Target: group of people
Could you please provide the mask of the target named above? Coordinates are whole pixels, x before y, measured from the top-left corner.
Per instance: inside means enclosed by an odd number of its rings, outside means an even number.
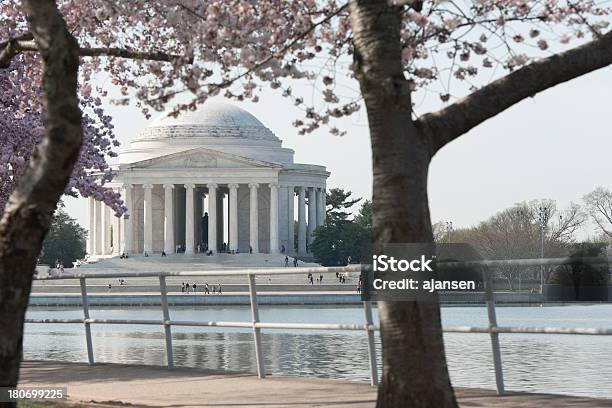
[[[292,262],[294,267],[297,267],[299,262],[297,258],[293,258]],[[285,256],[285,267],[288,267],[289,265],[289,257],[287,256]]]
[[[308,274],[307,278],[309,283],[312,285],[314,284],[314,277],[312,273],[308,273]],[[316,279],[317,284],[321,284],[323,280],[323,274],[320,274]]]
[[[126,284],[126,283],[125,279],[119,278],[118,280],[119,286],[125,286]],[[108,292],[111,292],[112,288],[112,284],[110,282],[108,285]]]
[[[209,248],[207,243],[201,243],[196,246],[196,253],[203,253],[208,256],[212,256],[213,255],[213,251]],[[226,243],[223,243],[221,247],[221,251],[224,252],[227,245]]]
[[[222,295],[222,287],[220,283],[216,286],[214,284],[209,287],[208,283],[205,283],[203,287],[203,294],[217,294]],[[197,284],[195,283],[191,284],[187,282],[182,282],[181,287],[181,293],[190,293],[197,294]]]
[[[56,259],[56,264],[55,262],[56,268],[56,269],[59,273],[63,273],[64,271],[64,265],[62,260]]]
[[[337,277],[339,283],[344,284],[346,283],[347,274],[343,273],[336,272],[336,279]],[[315,277],[312,273],[308,273],[307,278],[308,284],[309,282],[312,286],[313,285],[315,281]],[[321,285],[324,277],[323,274],[320,274],[316,279],[316,283]],[[361,284],[361,277],[359,281]]]

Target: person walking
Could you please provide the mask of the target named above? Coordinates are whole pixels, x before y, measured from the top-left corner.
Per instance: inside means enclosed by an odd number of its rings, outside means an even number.
[[[218,285],[218,295],[222,295],[222,287],[220,282]]]
[[[196,293],[196,287],[197,287],[196,283],[193,283],[193,292],[195,296]]]
[[[285,256],[285,267],[288,267],[289,265],[289,260],[288,256]]]
[[[322,272],[319,277],[319,283],[322,283],[323,279],[323,277]]]

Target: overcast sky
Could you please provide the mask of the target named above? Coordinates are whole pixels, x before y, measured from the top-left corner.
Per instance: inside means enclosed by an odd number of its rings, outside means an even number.
[[[476,128],[438,153],[432,162],[429,181],[429,193],[432,221],[452,221],[455,228],[471,226],[503,209],[521,201],[545,198],[555,199],[561,209],[572,201],[580,203],[582,196],[598,186],[612,187],[612,133],[610,123],[612,119],[612,68],[606,68],[549,90],[519,104]],[[287,100],[274,91],[264,91],[259,103],[244,103],[238,105],[249,111],[274,132],[283,142],[283,146],[295,149],[295,162],[325,165],[331,173],[327,188],[339,187],[351,190],[357,197],[372,198],[371,158],[365,110],[340,123],[348,134],[340,138],[323,131],[300,137],[290,123],[301,115]],[[113,116],[117,134],[123,149],[148,124],[137,108],[106,105],[107,112]],[[88,229],[87,200],[67,198],[67,211]],[[431,106],[421,106],[420,111],[439,108],[439,102],[431,102]],[[592,227],[581,233],[585,236],[592,232]]]

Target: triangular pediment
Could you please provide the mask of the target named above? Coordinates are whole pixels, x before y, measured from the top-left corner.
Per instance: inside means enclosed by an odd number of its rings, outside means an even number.
[[[132,169],[181,169],[214,168],[277,168],[282,167],[277,164],[231,154],[205,148],[195,148],[158,157],[129,164],[121,167]]]

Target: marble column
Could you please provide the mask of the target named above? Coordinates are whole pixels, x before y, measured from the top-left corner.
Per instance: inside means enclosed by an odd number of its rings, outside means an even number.
[[[89,225],[88,244],[87,251],[89,255],[93,255],[95,252],[95,200],[93,197],[89,197],[88,202],[89,200]]]
[[[120,224],[119,222],[120,218],[115,216],[114,214],[111,216],[112,220],[112,255],[117,257],[120,253]]]
[[[238,208],[237,204],[238,188],[239,184],[229,184],[230,193],[229,194],[229,206],[230,204],[229,213],[229,246],[230,250],[236,251],[238,247]]]
[[[216,208],[217,214],[216,213],[217,221],[217,247],[212,250],[217,252],[221,242],[222,243],[225,242],[225,236],[224,232],[225,226],[224,216],[225,218],[224,207],[225,209],[224,203],[225,193],[217,191],[217,204]]]
[[[185,218],[186,220],[185,243],[185,254],[194,254],[195,233],[194,194],[195,184],[185,184],[184,186],[186,190]]]
[[[94,206],[95,221],[94,226],[94,234],[95,254],[98,255],[102,254],[102,249],[103,249],[101,237],[102,235],[102,203],[96,200]]]
[[[173,184],[163,184],[164,192],[164,252],[167,254],[174,253],[176,248],[175,249],[174,228],[174,198],[173,194],[174,186]]]
[[[130,254],[134,252],[133,229],[133,219],[134,215],[133,200],[133,185],[129,184],[126,184],[123,186],[124,190],[124,196],[125,204],[128,210],[127,217],[126,219],[124,215],[124,243],[125,241],[123,252]]]
[[[306,237],[305,202],[305,187],[299,187],[298,200],[298,254],[302,255],[306,254]]]
[[[153,239],[152,235],[153,231],[152,226],[153,219],[152,206],[152,192],[153,184],[144,184],[143,187],[144,191],[143,212],[144,216],[143,241],[143,251],[151,255],[153,247]]]
[[[250,224],[249,233],[250,238],[249,242],[253,253],[259,253],[258,246],[258,193],[257,195],[258,183],[249,183],[250,193],[250,203],[249,212]]]
[[[316,190],[316,214],[317,224],[316,222],[317,227],[323,225],[322,202],[322,189],[318,188]]]
[[[269,184],[270,192],[270,253],[274,254],[279,253],[278,224],[278,184],[276,183]]]
[[[314,230],[315,230],[317,226],[316,211],[316,193],[314,188],[310,187],[308,190],[308,223],[307,238],[309,245],[312,243]]]
[[[216,254],[217,248],[217,206],[218,202],[217,197],[217,184],[213,183],[207,184],[208,190],[208,248]]]
[[[125,217],[123,214],[122,216],[118,218],[119,232],[120,237],[119,242],[119,254],[121,254],[125,252]]]
[[[101,254],[106,255],[110,254],[110,229],[111,231],[110,224],[110,211],[109,207],[105,204],[101,202]]]
[[[294,237],[295,233],[294,228],[295,228],[294,213],[294,203],[295,195],[294,186],[289,186],[287,189],[287,221],[288,241],[288,245],[286,249],[288,254],[295,254],[295,242]]]
[[[324,224],[326,220],[326,190],[327,189],[323,188],[321,190],[321,214],[322,224]]]
[[[205,198],[205,195],[201,188],[196,187],[194,190],[194,208],[195,212],[194,219],[194,224],[195,230],[194,234],[195,240],[194,247],[195,247],[202,242],[202,218],[204,214],[203,211],[204,207],[203,202]]]

